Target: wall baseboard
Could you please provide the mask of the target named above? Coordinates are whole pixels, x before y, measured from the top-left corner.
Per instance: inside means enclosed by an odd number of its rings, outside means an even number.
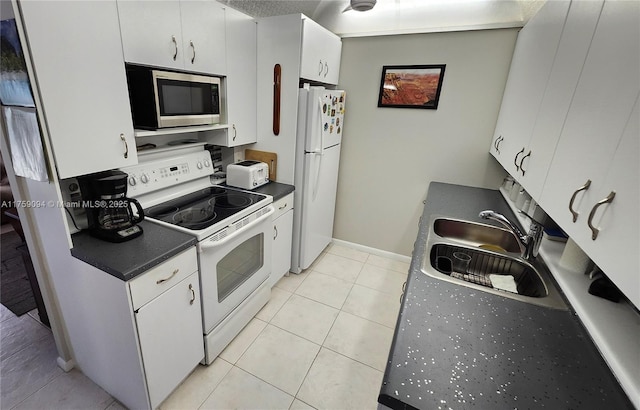
[[[407,263],[411,263],[411,257],[390,252],[354,243],[346,241],[333,238],[332,243],[337,245],[346,247],[350,248],[371,254]]]
[[[75,364],[73,360],[66,360],[59,356],[56,360],[57,365],[65,372],[69,372],[71,370],[75,367]]]

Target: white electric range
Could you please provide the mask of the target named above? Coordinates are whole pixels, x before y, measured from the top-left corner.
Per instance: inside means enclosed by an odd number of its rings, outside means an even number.
[[[199,143],[191,146],[142,154],[138,165],[120,169],[128,174],[128,196],[137,199],[143,207],[146,220],[193,235],[198,239],[197,250],[200,282],[206,365],[210,364],[226,346],[267,302],[270,296],[270,288],[267,280],[271,272],[271,238],[273,206],[270,196],[212,184],[210,180],[213,170],[210,155]]]

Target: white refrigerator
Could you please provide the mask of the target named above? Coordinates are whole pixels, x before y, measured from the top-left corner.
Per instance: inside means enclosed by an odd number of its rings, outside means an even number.
[[[342,131],[344,127],[345,92],[340,90],[328,90],[323,87],[309,87],[299,89],[295,169],[294,180],[295,190],[293,239],[291,272],[298,273],[310,266],[332,239]]]

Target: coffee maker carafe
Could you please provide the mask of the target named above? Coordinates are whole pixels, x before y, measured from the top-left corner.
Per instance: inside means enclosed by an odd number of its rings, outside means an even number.
[[[77,178],[80,184],[86,210],[89,233],[93,236],[111,242],[123,242],[139,236],[143,233],[142,227],[137,225],[144,217],[143,209],[137,200],[126,197],[128,175],[122,171],[112,170]],[[131,203],[137,210],[137,215],[132,211]]]

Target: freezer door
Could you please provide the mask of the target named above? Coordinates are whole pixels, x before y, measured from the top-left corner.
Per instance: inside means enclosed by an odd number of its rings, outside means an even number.
[[[322,154],[306,154],[304,164],[305,180],[301,213],[299,267],[306,270],[332,240],[340,151],[340,144],[324,150]]]
[[[345,92],[338,90],[327,90],[321,87],[311,87],[310,90],[300,94],[301,98],[306,97],[306,137],[304,142],[305,152],[312,153],[317,152],[340,143],[342,135],[345,101]]]

